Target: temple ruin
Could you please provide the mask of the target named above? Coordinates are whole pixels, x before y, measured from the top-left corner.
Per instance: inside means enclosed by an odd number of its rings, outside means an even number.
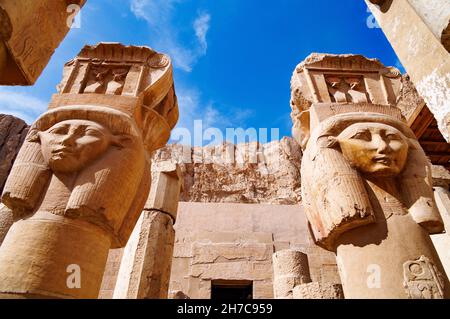
[[[45,112],[31,126],[10,115],[0,115],[0,298],[132,299],[450,299],[450,148],[449,144],[450,80],[449,26],[450,7],[439,0],[439,11],[415,0],[365,0],[409,74],[403,74],[396,68],[383,65],[379,60],[360,55],[312,53],[295,67],[290,80],[292,136],[265,144],[254,142],[234,145],[230,143],[201,147],[167,143],[179,117],[171,57],[147,47],[107,43],[85,46],[79,54],[65,64],[62,79]],[[68,4],[84,5],[86,1],[57,0],[52,8],[43,0],[24,7],[18,2],[0,0],[0,85],[30,85],[35,82],[67,32],[65,8]],[[25,10],[49,32],[44,33],[30,27],[30,20],[17,18]]]

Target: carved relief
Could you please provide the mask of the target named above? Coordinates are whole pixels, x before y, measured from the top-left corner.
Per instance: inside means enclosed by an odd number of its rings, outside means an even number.
[[[444,287],[445,281],[444,277],[433,263],[426,256],[422,256],[415,260],[405,262],[403,266],[404,272],[404,286],[409,299],[444,299]]]
[[[429,178],[430,171],[425,170],[429,163],[423,151],[418,144],[412,131],[403,122],[375,113],[350,113],[334,116],[325,121],[315,130],[305,151],[302,163],[302,189],[306,212],[317,243],[333,251],[334,241],[343,233],[354,228],[375,222],[374,207],[380,205],[373,200],[382,200],[387,219],[393,214],[402,215],[409,212],[415,221],[431,232],[442,230],[442,222],[435,206]],[[377,187],[381,199],[369,197],[368,187],[374,187],[387,178],[394,178],[399,185],[397,190],[394,183],[387,194]]]
[[[93,65],[90,69],[89,73],[87,76],[87,81],[86,86],[82,93],[91,93],[102,94],[117,95],[121,95],[124,87],[126,77],[129,71],[129,67],[123,67],[115,68],[111,66],[104,65],[98,64],[100,65]]]
[[[67,23],[70,14],[67,10],[67,4],[75,1],[60,0],[56,0],[50,1],[46,0],[18,1],[0,0],[0,5],[4,14],[0,14],[1,33],[9,32],[9,36],[4,40],[9,53],[13,58],[9,60],[8,73],[0,73],[0,84],[17,85],[28,85],[34,83],[47,64],[56,48],[69,30]],[[82,7],[85,1],[76,1]],[[11,19],[4,19],[9,16]]]
[[[44,211],[73,218],[80,218],[95,224],[114,234],[118,242],[124,242],[126,237],[121,228],[124,216],[130,216],[134,201],[145,200],[139,189],[150,178],[148,165],[145,161],[143,145],[138,132],[124,114],[103,108],[94,106],[87,108],[67,108],[47,112],[33,125],[19,154],[6,184],[2,200],[8,207],[12,208],[16,218],[22,218],[35,212]]]
[[[332,102],[341,103],[369,103],[368,99],[363,77],[344,77],[337,75],[329,75],[325,77],[325,79],[328,85],[328,89]]]
[[[395,106],[401,87],[401,72],[395,68],[386,67],[375,59],[368,59],[359,55],[344,55],[312,54],[303,62],[296,67],[291,82],[291,106],[292,110],[291,117],[294,124],[293,129],[293,137],[299,142],[304,150],[310,135],[311,116],[308,114],[312,104],[329,103],[346,105],[351,104],[359,104],[379,106]],[[362,109],[358,111],[367,111]]]

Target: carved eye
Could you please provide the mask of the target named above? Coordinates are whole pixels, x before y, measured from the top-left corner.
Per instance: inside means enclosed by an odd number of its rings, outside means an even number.
[[[64,135],[68,133],[68,126],[61,126],[54,128],[49,131],[49,133],[60,135]]]
[[[391,140],[399,140],[401,139],[400,136],[399,136],[396,134],[386,134],[386,139]]]
[[[85,134],[85,135],[97,137],[101,137],[103,134],[99,131],[95,129],[88,129],[90,128],[86,129]]]
[[[370,132],[366,131],[360,131],[362,132],[357,132],[356,134],[352,136],[352,139],[356,139],[368,141],[371,141],[371,136]]]

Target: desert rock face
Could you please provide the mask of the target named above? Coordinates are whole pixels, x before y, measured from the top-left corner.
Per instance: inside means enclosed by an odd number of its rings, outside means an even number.
[[[0,193],[2,192],[6,180],[12,167],[17,154],[21,146],[28,131],[28,125],[22,120],[13,116],[9,115],[0,114]]]
[[[179,164],[182,170],[184,179],[184,188],[180,197],[180,201],[191,202],[255,203],[286,204],[295,204],[301,202],[300,189],[300,173],[301,151],[300,147],[292,138],[284,137],[283,139],[266,144],[250,143],[236,145],[224,144],[218,146],[196,147],[189,147],[178,145],[169,145],[157,151],[153,157],[153,164],[162,161],[173,161]],[[260,150],[256,151],[258,145]]]

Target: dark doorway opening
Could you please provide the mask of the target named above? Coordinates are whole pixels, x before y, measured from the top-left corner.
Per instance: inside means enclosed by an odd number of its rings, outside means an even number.
[[[253,299],[253,281],[244,281],[222,280],[213,280],[211,284],[212,284],[211,289],[211,299],[219,299],[223,300],[225,299],[244,300],[248,300]]]

